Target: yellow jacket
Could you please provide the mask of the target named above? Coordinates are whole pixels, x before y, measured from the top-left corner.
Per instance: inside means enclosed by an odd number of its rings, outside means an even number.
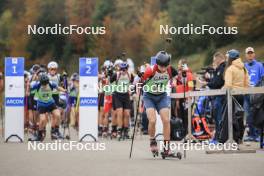
[[[244,65],[244,64],[240,58],[239,58],[235,60],[234,60],[230,66],[226,69],[224,79],[225,81],[224,88],[245,88],[249,87],[249,76],[247,71]]]

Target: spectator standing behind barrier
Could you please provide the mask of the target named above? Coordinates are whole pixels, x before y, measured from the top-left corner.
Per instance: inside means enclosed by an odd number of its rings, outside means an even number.
[[[262,76],[264,76],[264,70],[263,65],[262,63],[257,61],[256,58],[255,51],[254,53],[254,48],[250,47],[249,47],[245,49],[246,59],[246,61],[245,66],[249,74],[249,78],[250,84],[251,87],[255,87],[257,83],[261,80]],[[246,122],[249,129],[248,136],[245,137],[245,141],[253,141],[258,142],[259,140],[259,139],[256,128],[253,125],[253,118],[252,113],[250,110],[250,100],[249,95],[246,95],[244,98],[244,107],[246,114]]]
[[[241,89],[243,89],[249,87],[249,78],[248,73],[244,65],[244,64],[239,56],[239,52],[237,50],[233,49],[229,51],[228,50],[227,55],[228,59],[226,67],[226,70],[224,74],[224,79],[225,81],[224,88]],[[234,113],[234,111],[239,105],[235,104],[233,99],[233,118],[237,117],[237,128],[233,130],[236,130],[235,134],[239,134],[237,143],[238,142],[242,140],[244,132],[244,128],[243,115],[242,113],[238,118]],[[234,97],[240,105],[244,105],[243,104],[244,100],[244,96],[242,95],[236,95],[238,96],[234,96]]]
[[[176,79],[176,86],[174,85],[172,89],[172,93],[174,93],[175,90],[176,92],[177,93],[185,93],[189,91],[193,91],[194,87],[193,76],[191,69],[188,66],[187,60],[185,59],[180,59],[178,63],[178,75]],[[174,115],[177,117],[181,118],[183,121],[184,128],[186,131],[187,133],[188,122],[187,113],[188,115],[187,108],[187,103],[188,101],[184,99],[176,99],[175,107],[176,108],[172,107],[172,115]],[[173,89],[176,87],[176,90]],[[172,103],[173,105],[173,100]]]
[[[223,77],[226,65],[226,61],[225,63],[226,58],[225,57],[222,53],[218,52],[214,54],[213,59],[213,64],[215,68],[214,72],[213,73],[213,77],[208,81],[210,82],[204,83],[211,89],[221,89],[224,85],[225,82]],[[216,143],[218,142],[219,128],[220,122],[222,118],[222,110],[225,98],[226,97],[221,95],[219,96],[215,96],[215,98],[213,102],[214,106],[213,112],[215,121],[215,134],[214,139],[210,142],[212,143]],[[206,78],[209,78],[208,75],[205,75]]]
[[[0,70],[0,104],[1,102],[0,107],[2,104],[2,97],[3,99],[2,95],[4,88],[4,82],[3,81],[4,77],[3,79],[3,74]]]

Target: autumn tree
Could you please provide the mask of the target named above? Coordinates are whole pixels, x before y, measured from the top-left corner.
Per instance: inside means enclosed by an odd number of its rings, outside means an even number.
[[[233,0],[232,3],[232,7],[230,12],[231,14],[226,17],[226,21],[229,26],[234,26],[238,27],[239,31],[239,34],[244,37],[248,38],[252,40],[259,39],[263,39],[264,19],[264,1],[262,0],[246,0],[248,1],[242,0]]]

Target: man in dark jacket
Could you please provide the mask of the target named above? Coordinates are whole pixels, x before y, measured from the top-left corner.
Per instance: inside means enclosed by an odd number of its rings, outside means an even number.
[[[206,74],[205,77],[211,81],[208,82],[204,84],[207,85],[208,88],[213,89],[221,89],[223,86],[225,82],[223,76],[225,69],[226,61],[225,63],[226,58],[225,57],[222,53],[218,52],[216,54],[215,52],[213,59],[213,63],[215,70],[213,73],[213,77],[211,78],[210,79],[209,74]],[[210,142],[214,143],[217,143],[217,139],[219,134],[219,128],[220,122],[222,118],[222,110],[224,102],[224,96],[216,96],[213,103],[214,103],[214,107],[213,112],[214,110],[215,126],[215,136],[213,140]]]

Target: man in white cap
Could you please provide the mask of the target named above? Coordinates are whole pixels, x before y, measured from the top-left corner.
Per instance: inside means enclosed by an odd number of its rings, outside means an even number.
[[[246,61],[245,66],[248,72],[250,79],[250,86],[253,87],[259,82],[264,75],[264,68],[262,63],[257,61],[256,58],[255,52],[253,47],[248,47],[245,49]],[[259,140],[259,138],[256,130],[253,125],[253,119],[252,114],[250,110],[250,100],[248,95],[246,95],[245,98],[244,102],[244,106],[246,113],[246,119],[249,130],[248,136],[245,137],[245,141],[253,141],[258,142]]]

